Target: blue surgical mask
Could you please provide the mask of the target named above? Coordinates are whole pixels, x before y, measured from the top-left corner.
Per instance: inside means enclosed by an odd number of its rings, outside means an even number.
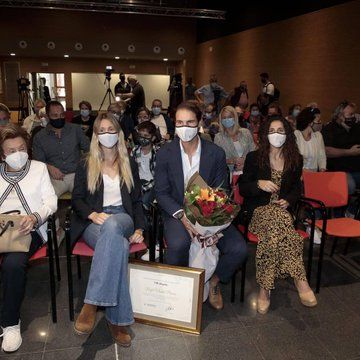
[[[222,125],[226,128],[230,128],[234,126],[235,124],[235,119],[233,118],[225,118],[221,120]]]
[[[260,112],[257,110],[252,110],[251,112],[251,116],[259,116]]]
[[[159,107],[152,107],[152,113],[156,116],[158,116],[161,112],[161,108]]]
[[[292,116],[296,118],[298,116],[300,112],[300,110],[298,109],[294,109],[292,113]]]
[[[86,109],[82,109],[80,110],[81,116],[86,117],[88,117],[90,114],[90,110]]]

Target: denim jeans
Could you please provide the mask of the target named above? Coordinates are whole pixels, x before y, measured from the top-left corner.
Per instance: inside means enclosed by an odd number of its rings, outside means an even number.
[[[128,267],[129,245],[128,238],[133,234],[134,226],[132,218],[127,214],[122,206],[110,206],[103,209],[104,212],[111,215],[102,225],[90,224],[83,233],[83,237],[87,244],[94,249],[94,253],[84,303],[105,307],[105,315],[107,320],[114,325],[124,326],[132,324],[134,320],[128,282]]]

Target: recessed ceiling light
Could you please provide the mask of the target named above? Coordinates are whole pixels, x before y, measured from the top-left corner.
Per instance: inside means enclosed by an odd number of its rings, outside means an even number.
[[[115,59],[118,60],[121,58],[119,56],[115,56]]]
[[[17,54],[13,53],[10,53],[10,56],[15,56]]]
[[[67,54],[64,55],[65,58],[69,58],[69,55]]]
[[[168,61],[168,58],[163,58],[163,61],[166,61],[164,62]]]

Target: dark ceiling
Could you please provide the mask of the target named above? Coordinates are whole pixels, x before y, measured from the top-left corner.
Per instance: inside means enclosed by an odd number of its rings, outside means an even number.
[[[272,0],[264,1],[250,0],[246,1],[242,0],[229,0],[203,1],[199,0],[196,6],[199,8],[205,8],[226,10],[226,21],[210,20],[198,20],[197,42],[203,42],[252,28],[283,20],[300,15],[343,3],[350,2],[342,0]]]

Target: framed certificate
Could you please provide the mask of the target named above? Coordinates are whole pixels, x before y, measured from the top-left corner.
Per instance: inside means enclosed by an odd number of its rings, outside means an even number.
[[[196,334],[200,334],[201,330],[202,304],[205,272],[203,269],[188,268],[135,260],[129,261],[129,270],[128,272],[130,293],[134,315],[136,321],[143,323]]]

